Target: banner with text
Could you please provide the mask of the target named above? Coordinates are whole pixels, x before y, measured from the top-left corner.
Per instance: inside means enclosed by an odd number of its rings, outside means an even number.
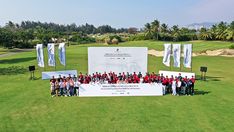
[[[82,97],[101,96],[161,96],[163,95],[162,90],[162,85],[157,83],[147,84],[149,83],[145,83],[140,84],[84,84],[80,85],[79,92],[79,96]]]
[[[43,48],[43,44],[37,44],[36,46],[37,58],[38,66],[40,67],[44,67],[44,57]]]
[[[169,67],[170,66],[170,62],[171,50],[171,44],[164,44],[164,53],[163,60],[163,64]]]
[[[165,76],[171,77],[173,74],[173,77],[178,77],[180,73],[182,77],[186,77],[187,75],[188,78],[192,78],[193,75],[195,78],[195,73],[184,72],[170,71],[166,71],[160,70],[159,72],[160,76],[162,74]]]
[[[102,73],[111,71],[117,73],[127,72],[132,73],[134,72],[139,73],[137,72],[146,73],[147,71],[147,61],[148,57],[147,52],[148,52],[148,48],[144,47],[89,47],[88,50],[88,70],[89,74],[95,73],[98,72]]]
[[[53,75],[55,78],[58,78],[60,74],[62,78],[63,76],[68,77],[69,75],[70,74],[73,78],[74,75],[77,76],[77,70],[66,70],[64,71],[54,71],[46,72],[42,72],[42,77],[43,81],[45,79],[51,79]]]
[[[55,51],[54,47],[55,47],[54,43],[50,43],[47,45],[48,55],[48,66],[55,66]]]

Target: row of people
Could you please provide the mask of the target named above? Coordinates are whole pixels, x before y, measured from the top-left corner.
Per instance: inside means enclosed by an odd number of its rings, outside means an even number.
[[[170,78],[167,76],[163,76],[163,74],[159,75],[154,73],[154,72],[150,74],[148,73],[147,72],[144,76],[139,72],[137,75],[135,72],[132,74],[126,73],[119,73],[118,75],[113,72],[107,73],[106,72],[102,74],[97,72],[90,75],[86,74],[84,75],[80,72],[77,78],[74,74],[73,78],[69,73],[69,77],[61,77],[61,74],[56,80],[53,76],[50,82],[51,88],[51,92],[52,96],[56,95],[65,96],[71,96],[78,95],[78,89],[80,84],[88,84],[92,83],[107,84],[114,84],[135,83],[161,83],[163,88],[163,94],[171,93],[173,95],[185,94],[186,95],[193,95],[194,93],[194,87],[195,79],[192,75],[192,78],[187,78],[187,75],[183,78],[180,73],[179,75],[174,77],[172,75]]]

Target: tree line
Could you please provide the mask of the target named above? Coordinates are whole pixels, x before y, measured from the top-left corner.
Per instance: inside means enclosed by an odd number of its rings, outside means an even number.
[[[164,23],[161,24],[159,20],[154,20],[153,22],[145,24],[144,28],[140,29],[140,30],[134,27],[128,28],[121,28],[117,29],[112,27],[108,25],[104,25],[96,27],[92,24],[88,24],[77,26],[75,23],[71,24],[65,25],[53,23],[46,23],[30,21],[23,21],[19,24],[10,21],[0,28],[0,46],[11,48],[17,47],[18,48],[31,48],[39,43],[62,42],[81,43],[104,42],[108,42],[112,40],[120,42],[126,41],[145,40],[177,41],[202,40],[215,40],[230,41],[234,41],[234,21],[230,22],[232,23],[221,22],[212,26],[212,27],[208,29],[203,27],[203,28],[197,30],[184,27],[180,27],[177,25],[170,27]]]
[[[86,43],[95,42],[95,38],[90,37],[89,34],[98,34],[115,33],[119,33],[128,32],[128,28],[123,28],[117,29],[112,27],[108,25],[104,25],[97,27],[93,25],[89,24],[86,23],[85,25],[77,26],[76,24],[64,25],[57,24],[53,23],[46,23],[30,21],[22,21],[20,24],[9,21],[5,26],[1,27],[0,28],[0,46],[6,47],[9,48],[13,47],[22,48],[31,48],[36,45],[34,44],[41,43],[48,43],[56,41],[61,41],[65,42],[69,41],[73,42]]]
[[[183,27],[181,28],[177,25],[175,25],[170,28],[169,28],[167,24],[164,23],[160,24],[160,21],[156,20],[153,21],[153,22],[145,24],[144,31],[146,39],[160,40],[167,41],[180,41],[199,40],[215,40],[230,41],[234,41],[234,21],[233,21],[229,24],[228,24],[225,22],[221,22],[212,26],[210,29],[203,27],[197,30]]]

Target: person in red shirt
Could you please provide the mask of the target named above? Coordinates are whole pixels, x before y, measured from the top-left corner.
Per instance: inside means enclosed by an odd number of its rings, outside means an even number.
[[[125,73],[123,71],[122,76],[122,80],[125,81],[126,77]]]
[[[168,80],[168,92],[171,93],[172,93],[172,83],[174,79],[173,75],[171,75],[171,76]]]
[[[53,75],[51,79],[50,78],[50,82],[51,82],[55,83],[56,81],[55,77]]]
[[[134,72],[133,75],[134,78],[138,75]]]
[[[167,86],[167,82],[168,83],[167,79],[162,76],[161,77],[162,86],[163,90],[163,94],[165,95],[167,91],[167,87],[166,89]]]
[[[194,89],[195,79],[193,75],[191,79],[190,77],[191,85],[191,94],[194,95]]]
[[[132,81],[131,77],[128,77],[127,81],[128,83],[132,83]]]
[[[134,83],[139,83],[140,82],[140,78],[139,80],[138,76],[136,76],[132,78],[134,78],[133,84]]]
[[[149,77],[147,73],[144,78],[144,83],[148,83],[149,81]]]

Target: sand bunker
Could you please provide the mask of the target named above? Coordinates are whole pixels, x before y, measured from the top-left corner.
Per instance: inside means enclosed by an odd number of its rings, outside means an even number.
[[[230,57],[234,57],[234,49],[219,49],[217,50],[209,50],[201,52],[197,52],[193,53],[193,56],[202,56],[200,55],[207,56],[223,56]],[[164,53],[164,51],[157,51],[153,49],[149,50],[148,49],[148,54],[151,55],[159,57],[162,57]],[[183,57],[183,54],[182,55]]]

